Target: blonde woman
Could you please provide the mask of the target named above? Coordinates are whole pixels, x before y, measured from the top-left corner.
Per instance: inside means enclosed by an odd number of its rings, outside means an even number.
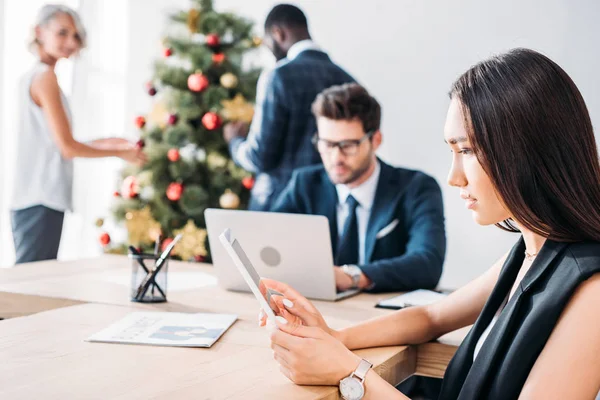
[[[38,58],[37,62],[21,79],[19,86],[19,121],[17,135],[16,173],[11,202],[11,219],[17,264],[22,263],[56,258],[60,241],[64,212],[72,208],[73,158],[119,157],[130,163],[143,163],[146,156],[133,144],[121,138],[100,139],[86,144],[74,139],[72,131],[72,118],[68,101],[58,84],[55,67],[58,60],[76,55],[86,44],[86,32],[77,13],[69,7],[58,5],[45,5],[39,12],[34,29],[34,37],[30,48]]]

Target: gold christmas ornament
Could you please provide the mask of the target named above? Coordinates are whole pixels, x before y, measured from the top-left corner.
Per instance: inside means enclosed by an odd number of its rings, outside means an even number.
[[[126,219],[125,223],[129,239],[129,245],[138,246],[143,243],[149,243],[153,242],[153,238],[151,236],[151,232],[155,232],[157,229],[161,229],[160,223],[153,219],[150,208],[147,206],[140,210],[131,210],[126,213]]]
[[[191,34],[198,32],[197,25],[200,14],[200,12],[196,9],[190,9],[187,16],[187,26]]]
[[[231,121],[240,121],[250,123],[253,117],[254,113],[254,108],[252,104],[246,101],[244,97],[239,92],[232,100],[224,100],[221,102],[223,106],[221,113],[223,119]]]
[[[159,101],[153,105],[152,110],[148,116],[149,119],[153,124],[158,126],[163,129],[167,126],[167,122],[170,114],[166,106],[163,102]]]
[[[231,89],[236,87],[238,83],[238,79],[237,76],[232,73],[224,73],[220,78],[220,82],[222,86],[228,89]]]
[[[255,36],[252,40],[252,44],[256,47],[260,46],[262,43],[262,38]]]
[[[96,219],[95,225],[98,227],[102,227],[104,223],[104,219],[100,218]]]
[[[220,206],[224,209],[236,209],[239,207],[240,203],[240,199],[238,195],[234,193],[229,189],[228,188],[220,198],[219,201]]]
[[[182,234],[183,235],[181,239],[173,249],[173,253],[178,255],[185,261],[189,260],[198,255],[205,256],[208,254],[205,246],[205,242],[207,235],[207,230],[199,228],[194,224],[193,220],[188,220],[187,224],[182,229],[174,230],[174,235]]]
[[[216,152],[212,152],[208,154],[207,161],[208,166],[212,169],[219,168],[223,168],[227,166],[227,164],[228,160],[222,155]]]

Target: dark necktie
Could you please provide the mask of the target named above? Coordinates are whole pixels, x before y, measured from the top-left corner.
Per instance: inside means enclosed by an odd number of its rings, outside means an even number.
[[[340,266],[348,264],[358,264],[359,260],[359,246],[358,227],[356,213],[356,209],[359,204],[353,196],[349,195],[346,200],[346,203],[349,209],[349,212],[345,222],[342,236],[339,238],[338,243],[335,261],[335,266]]]

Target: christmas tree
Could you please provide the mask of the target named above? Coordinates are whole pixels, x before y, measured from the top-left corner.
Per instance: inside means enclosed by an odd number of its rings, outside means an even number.
[[[125,253],[129,244],[144,251],[151,251],[158,237],[162,238],[161,248],[166,247],[177,233],[185,233],[182,239],[175,247],[172,254],[184,260],[210,261],[204,214],[205,208],[245,209],[254,180],[250,174],[236,166],[229,156],[228,149],[222,135],[222,124],[232,121],[251,122],[254,107],[246,99],[254,99],[259,69],[242,69],[242,57],[260,45],[260,40],[252,35],[253,23],[232,13],[222,13],[215,11],[211,0],[192,0],[190,9],[172,15],[168,34],[164,37],[161,58],[154,66],[154,75],[144,88],[153,99],[152,112],[137,117],[134,122],[141,138],[137,145],[143,148],[149,160],[143,167],[126,167],[122,172],[122,183],[115,193],[115,204],[112,211],[114,223],[126,226],[128,243],[111,242],[110,232],[105,225],[99,239],[107,253]],[[103,219],[96,223],[102,228]]]

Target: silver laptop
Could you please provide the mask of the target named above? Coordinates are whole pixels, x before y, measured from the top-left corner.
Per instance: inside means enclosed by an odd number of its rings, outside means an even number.
[[[357,294],[360,290],[351,290],[337,293],[336,289],[328,218],[323,216],[217,209],[206,209],[205,216],[213,262],[220,285],[228,290],[241,291],[251,291],[219,240],[219,235],[226,229],[232,229],[252,264],[260,276],[273,279],[287,283],[308,298],[322,300],[338,300]]]

